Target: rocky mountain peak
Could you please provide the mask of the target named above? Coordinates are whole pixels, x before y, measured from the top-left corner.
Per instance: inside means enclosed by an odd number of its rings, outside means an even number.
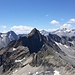
[[[7,31],[7,36],[13,36],[16,40],[18,38],[17,34],[13,31],[9,31],[8,33]]]
[[[22,45],[25,46],[27,46],[30,50],[31,53],[36,52],[38,52],[38,49],[39,51],[42,46],[44,42],[44,38],[42,34],[35,28],[25,37],[21,37],[20,40],[22,41]]]
[[[10,34],[15,34],[15,32],[13,31],[9,31],[7,32],[8,36]]]
[[[39,35],[40,36],[41,35],[39,31],[39,29],[38,31],[35,27],[28,35],[27,37],[33,36],[36,35],[36,36]]]

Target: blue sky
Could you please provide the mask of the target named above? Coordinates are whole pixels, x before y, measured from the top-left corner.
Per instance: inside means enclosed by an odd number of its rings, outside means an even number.
[[[74,28],[75,26],[75,0],[0,0],[0,28],[1,28],[0,32],[5,32],[11,30],[13,30],[17,33],[26,33],[28,32],[35,27],[36,28],[40,30],[43,29],[47,30],[61,28],[65,27],[70,28]]]

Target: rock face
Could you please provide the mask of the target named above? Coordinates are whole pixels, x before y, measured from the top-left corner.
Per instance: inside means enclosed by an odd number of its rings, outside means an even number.
[[[73,62],[74,58],[73,60],[74,56],[75,55],[71,55],[73,54],[74,50],[72,50],[73,52],[71,53],[69,49],[69,51],[65,51],[66,48],[66,50],[70,48],[71,50],[71,46],[70,43],[73,44],[72,47],[74,47],[74,45],[74,44],[70,42],[63,37],[59,37],[58,35],[54,34],[50,34],[46,36],[42,35],[35,27],[29,34],[23,37],[20,37],[19,39],[11,41],[8,45],[8,46],[0,50],[0,65],[3,65],[3,72],[5,72],[5,73],[5,75],[8,75],[8,73],[6,73],[6,72],[10,72],[10,75],[18,75],[18,73],[16,74],[17,73],[12,74],[12,71],[16,69],[17,67],[17,69],[19,68],[22,70],[19,70],[20,74],[23,74],[20,72],[23,72],[21,71],[25,69],[26,66],[26,68],[29,67],[33,70],[34,67],[39,67],[41,66],[41,68],[39,68],[39,70],[44,72],[45,71],[48,69],[45,70],[46,66],[47,67],[50,69],[51,67],[52,71],[52,72],[57,69],[60,69],[61,66],[63,70],[64,68],[64,72],[66,68],[67,69],[66,72],[70,71],[71,70],[75,71],[74,70],[74,63],[75,62],[71,63],[71,57]],[[73,75],[72,73],[68,75]],[[25,75],[27,74],[25,74],[23,73]],[[67,75],[66,73],[65,75]],[[29,59],[31,60],[28,60]]]
[[[12,47],[10,48],[8,47],[0,51],[1,55],[0,53],[0,65],[3,65],[3,71],[5,72],[11,68],[12,70],[14,67],[18,67],[20,62],[21,61],[17,62],[14,61],[18,60],[22,60],[24,57],[29,56],[29,49],[27,47],[21,46],[16,47],[18,48],[14,48]]]

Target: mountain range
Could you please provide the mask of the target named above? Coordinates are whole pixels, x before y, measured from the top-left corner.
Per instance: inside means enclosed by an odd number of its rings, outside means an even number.
[[[75,29],[71,29],[63,28],[62,29],[58,29],[58,30],[51,32],[54,34],[56,34],[61,37],[62,36],[66,36],[70,37],[75,36]]]
[[[50,33],[53,34],[55,34],[61,37],[64,36],[71,37],[75,36],[75,29],[69,29],[65,28],[62,28],[52,31],[49,32],[49,31],[42,30],[40,31],[42,35],[46,36],[47,35]]]
[[[1,36],[1,40],[2,42],[2,38],[6,38],[9,39],[9,42],[3,41],[8,44],[5,45],[4,43],[4,47],[2,44],[0,51],[0,73],[3,75],[64,75],[62,74],[69,75],[75,75],[75,31],[74,29],[70,30],[65,29],[67,28],[57,30],[52,32],[41,31],[41,32],[35,28],[30,32],[30,33],[21,37],[21,34],[19,38],[18,36],[19,35],[17,35],[12,31],[9,32],[5,34],[5,33],[0,35]]]
[[[54,31],[49,32],[44,30],[41,30],[40,33],[45,36],[49,35],[50,34],[55,34],[61,37],[62,37],[72,40],[72,39],[75,40],[74,37],[75,39],[75,29],[71,29],[63,28],[62,29],[58,29]],[[19,34],[17,35],[14,31],[10,31],[6,33],[0,33],[0,49],[7,46],[12,40],[15,40],[21,37],[23,37],[27,35],[28,34]]]

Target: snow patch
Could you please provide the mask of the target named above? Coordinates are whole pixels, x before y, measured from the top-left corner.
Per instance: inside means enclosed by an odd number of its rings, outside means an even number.
[[[63,44],[56,42],[55,42],[58,46]]]
[[[15,48],[13,48],[13,51],[18,50]]]
[[[56,42],[55,42],[58,46],[60,44]]]
[[[15,62],[21,62],[23,60],[15,60]]]
[[[21,61],[25,60],[25,56],[23,59],[19,60],[15,60],[15,62],[23,62]]]
[[[65,46],[63,47],[70,48],[66,45],[62,45],[61,43],[55,42],[58,46]]]
[[[3,35],[0,36],[3,37]]]
[[[60,71],[55,70],[54,73],[54,75],[60,75],[59,72]]]
[[[67,48],[70,48],[66,45],[63,45]]]
[[[36,75],[40,73],[38,72],[36,72]]]

